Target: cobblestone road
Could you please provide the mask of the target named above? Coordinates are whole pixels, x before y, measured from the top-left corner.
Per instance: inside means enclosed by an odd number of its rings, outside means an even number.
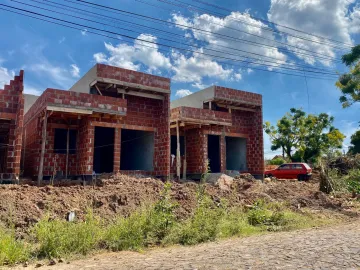
[[[333,227],[289,232],[275,233],[227,240],[214,243],[208,243],[191,247],[176,247],[151,250],[144,253],[126,252],[102,254],[92,258],[49,267],[41,267],[41,269],[158,269],[283,269],[360,269],[360,222]]]

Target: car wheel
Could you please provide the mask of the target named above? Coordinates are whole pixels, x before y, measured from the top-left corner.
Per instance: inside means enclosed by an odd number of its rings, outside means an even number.
[[[298,181],[300,181],[304,180],[304,179],[303,175],[298,175],[297,179],[298,177]]]

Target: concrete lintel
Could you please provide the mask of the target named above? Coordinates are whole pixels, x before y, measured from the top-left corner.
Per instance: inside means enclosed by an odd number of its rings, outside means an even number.
[[[73,107],[69,107],[56,105],[56,106],[51,105],[46,107],[48,111],[65,112],[69,113],[84,114],[91,114],[93,113],[92,110],[88,109],[84,109]]]
[[[90,87],[95,85],[96,83],[101,82],[122,86],[138,89],[150,91],[154,92],[165,93],[170,94],[170,90],[163,89],[155,87],[146,86],[141,84],[131,83],[118,80],[115,79],[103,78],[98,77],[98,78],[93,81],[90,83]]]
[[[219,121],[213,120],[203,120],[192,118],[188,118],[180,117],[179,119],[175,120],[171,120],[171,122],[180,121],[184,123],[185,125],[188,123],[192,125],[196,124],[203,125],[213,125],[228,126],[232,126],[232,123]]]
[[[158,95],[146,93],[134,91],[127,91],[123,89],[119,89],[119,87],[117,90],[119,94],[123,94],[136,96],[148,98],[162,100],[166,99],[165,98],[165,97],[161,95]]]
[[[16,120],[16,114],[14,113],[8,113],[0,112],[0,119],[3,120]]]

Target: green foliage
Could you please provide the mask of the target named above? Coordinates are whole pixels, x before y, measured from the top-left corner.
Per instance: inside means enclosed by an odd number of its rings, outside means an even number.
[[[347,178],[348,190],[354,194],[360,194],[360,169],[352,169],[354,170],[350,170],[347,176]]]
[[[349,149],[349,153],[354,155],[360,153],[360,130],[356,131],[351,137],[351,145]]]
[[[349,73],[344,74],[340,76],[339,80],[336,82],[336,86],[340,89],[343,95],[339,98],[344,108],[348,107],[355,103],[360,101],[360,45],[356,45],[358,46],[353,47],[351,52],[342,56],[342,60],[344,64],[348,66],[350,69]]]
[[[26,246],[24,242],[16,239],[13,231],[2,228],[0,228],[0,265],[12,265],[18,263],[27,261],[30,257],[30,251],[28,247]]]
[[[280,119],[275,127],[268,122],[264,123],[264,130],[270,137],[272,144],[271,149],[276,150],[281,148],[286,153],[288,158],[295,162],[296,161],[314,162],[323,154],[337,149],[341,149],[343,141],[345,137],[340,131],[332,126],[334,118],[324,113],[317,115],[307,114],[300,109],[296,109],[292,108],[284,117]]]
[[[165,183],[165,184],[159,200],[153,205],[136,212],[125,218],[122,217],[117,219],[112,225],[110,225],[105,236],[105,245],[112,250],[120,251],[121,250],[138,250],[146,246],[160,244],[165,237],[176,223],[174,211],[178,204],[173,203],[171,199],[171,183]]]
[[[257,226],[265,226],[269,227],[278,226],[282,226],[286,225],[288,221],[285,218],[282,207],[278,204],[267,204],[262,200],[257,200],[259,201],[255,202],[254,206],[248,213],[248,221],[250,225]]]
[[[61,220],[52,220],[48,217],[44,218],[37,223],[33,229],[32,233],[35,240],[39,245],[38,254],[40,257],[55,258],[66,256],[73,254],[80,254],[84,255],[97,248],[99,244],[101,237],[102,226],[99,220],[93,216],[93,214],[89,209],[84,222],[79,221],[77,222],[69,222]]]
[[[269,161],[269,165],[281,165],[285,163],[285,160],[282,158],[277,158]]]

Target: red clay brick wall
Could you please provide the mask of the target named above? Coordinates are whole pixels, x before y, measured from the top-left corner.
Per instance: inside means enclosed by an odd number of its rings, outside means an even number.
[[[74,106],[88,108],[102,109],[111,110],[117,112],[122,112],[126,113],[127,109],[127,103],[125,99],[103,96],[89,94],[63,90],[53,89],[46,89],[43,93],[25,115],[25,125],[32,117],[36,116],[44,109],[46,105],[52,105],[56,104],[68,106]]]
[[[227,99],[230,100],[241,101],[252,104],[261,106],[262,104],[262,96],[259,94],[243,91],[241,91],[224,87],[216,86],[215,87],[215,98]]]
[[[7,160],[6,165],[7,171],[5,172],[9,175],[3,177],[5,178],[13,178],[19,176],[20,172],[20,162],[21,156],[22,138],[23,126],[24,110],[23,85],[24,75],[24,71],[20,70],[19,76],[15,76],[14,80],[11,80],[9,85],[5,85],[4,90],[0,90],[0,112],[1,118],[10,120],[9,143],[7,151]]]
[[[249,112],[233,110],[231,114],[233,124],[231,127],[225,126],[204,126],[201,128],[191,129],[186,131],[187,166],[187,173],[192,174],[200,174],[206,172],[206,162],[208,154],[207,147],[207,134],[220,135],[221,165],[221,171],[226,172],[226,146],[225,135],[230,134],[244,135],[247,140],[247,162],[248,172],[253,174],[262,175],[264,171],[264,162],[262,120],[262,113],[260,110],[257,112]],[[175,173],[176,167],[172,166],[172,173]]]
[[[218,121],[220,122],[231,123],[232,119],[230,113],[226,112],[209,110],[197,108],[187,107],[178,107],[171,110],[171,119],[173,120],[178,119],[189,118],[199,120]]]
[[[139,84],[151,87],[159,88],[170,91],[170,79],[162,77],[152,75],[140,72],[124,69],[117,67],[110,66],[102,64],[97,64],[97,76],[105,78],[114,79],[126,82]]]

